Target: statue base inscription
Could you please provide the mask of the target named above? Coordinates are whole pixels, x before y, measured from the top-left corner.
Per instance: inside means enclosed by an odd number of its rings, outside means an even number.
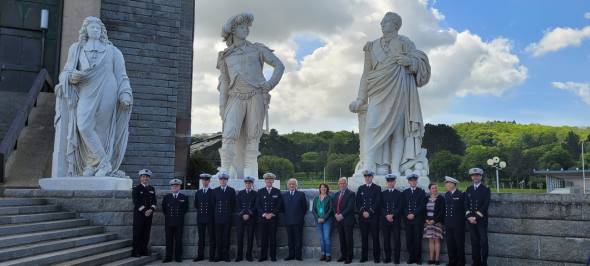
[[[44,190],[130,190],[132,187],[132,180],[129,178],[105,177],[54,177],[50,178],[44,178],[39,180],[40,187]]]

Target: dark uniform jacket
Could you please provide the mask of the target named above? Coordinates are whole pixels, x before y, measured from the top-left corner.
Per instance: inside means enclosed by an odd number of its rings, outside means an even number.
[[[214,205],[212,199],[213,189],[208,188],[206,193],[201,189],[197,190],[195,193],[194,205],[196,209],[197,215],[197,222],[203,224],[213,224],[213,211]]]
[[[179,192],[177,198],[175,199],[172,193],[168,193],[168,194],[164,196],[162,203],[162,209],[165,216],[165,226],[184,226],[184,217],[188,209],[189,205],[187,196]]]
[[[279,189],[273,187],[269,193],[266,187],[265,187],[258,190],[257,195],[256,205],[257,215],[261,216],[265,213],[271,213],[275,215],[272,219],[277,219],[278,215],[281,210],[282,200],[281,193]]]
[[[145,186],[140,184],[132,188],[132,195],[134,206],[134,214],[141,214],[141,216],[145,217],[144,213],[149,209],[155,210],[157,203],[156,195],[154,187],[149,185]]]
[[[358,187],[356,195],[356,207],[358,211],[359,215],[359,220],[367,220],[361,214],[366,211],[370,214],[368,220],[378,219],[379,214],[380,210],[381,192],[381,187],[373,183],[370,187],[365,184]]]
[[[487,221],[488,213],[488,209],[490,201],[491,192],[490,189],[483,184],[480,184],[476,190],[473,185],[468,187],[465,193],[465,218],[476,217],[476,221]]]
[[[234,189],[226,185],[225,191],[220,187],[215,188],[212,194],[212,198],[214,205],[214,222],[219,224],[226,223],[231,223],[235,207],[235,200],[236,194]]]
[[[353,226],[355,222],[354,216],[355,206],[355,193],[348,189],[345,189],[341,204],[340,209],[338,209],[338,200],[342,192],[338,191],[334,196],[332,201],[333,205],[334,214],[341,214],[345,217],[341,222],[347,226]]]
[[[454,193],[449,192],[445,193],[445,208],[444,223],[445,227],[450,228],[463,228],[465,225],[464,197],[465,199],[464,193],[457,189]]]
[[[407,188],[407,189],[403,191],[402,204],[402,214],[404,218],[409,214],[414,214],[415,218],[412,220],[405,220],[409,223],[424,223],[425,215],[425,205],[426,195],[423,189],[416,187],[414,193],[412,193],[411,188]]]
[[[308,205],[306,197],[304,193],[296,190],[291,197],[290,191],[284,192],[282,196],[283,200],[283,204],[284,220],[285,225],[292,225],[303,224],[305,215],[308,209]]]
[[[385,225],[390,223],[386,218],[387,215],[393,214],[394,222],[399,222],[401,217],[402,192],[398,191],[399,190],[394,189],[390,192],[388,187],[382,192],[381,203],[381,213],[382,221]]]
[[[256,201],[257,193],[254,189],[250,189],[250,192],[246,193],[246,189],[245,189],[238,192],[236,199],[237,199],[237,208],[239,219],[242,223],[254,223],[256,219]],[[243,214],[247,214],[251,217],[245,221],[241,218]]]

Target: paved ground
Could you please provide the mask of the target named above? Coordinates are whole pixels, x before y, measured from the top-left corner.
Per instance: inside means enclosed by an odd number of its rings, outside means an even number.
[[[279,260],[275,262],[265,261],[267,262],[250,262],[244,261],[237,263],[233,262],[229,263],[223,262],[214,263],[209,261],[193,262],[187,259],[180,263],[173,262],[164,264],[159,261],[147,265],[168,265],[172,266],[197,265],[212,265],[210,266],[219,265],[272,265],[277,266],[275,265],[298,266],[308,266],[312,265],[316,266],[329,265],[345,265],[342,263],[333,261],[328,263],[317,260],[309,259],[302,261],[289,261]],[[387,264],[379,263],[381,264],[376,264],[372,262],[362,263],[358,263],[358,261],[353,261],[353,263],[348,265],[396,265],[392,263]],[[402,263],[401,266],[406,266],[410,264],[408,264]],[[424,262],[423,265],[427,265]],[[445,265],[442,262],[441,265]],[[415,263],[411,265],[416,265]]]

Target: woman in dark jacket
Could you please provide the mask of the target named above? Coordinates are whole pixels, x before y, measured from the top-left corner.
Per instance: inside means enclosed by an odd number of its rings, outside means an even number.
[[[439,265],[440,251],[440,242],[443,238],[442,222],[444,215],[444,197],[438,193],[437,184],[430,184],[428,188],[429,188],[430,195],[426,201],[426,216],[423,237],[424,238],[429,240],[429,257],[428,264],[432,264]]]
[[[332,219],[333,219],[332,200],[331,196],[329,194],[329,187],[325,183],[319,184],[319,195],[314,199],[312,212],[316,220],[318,232],[320,235],[321,250],[322,254],[320,260],[321,261],[331,261],[331,245],[330,238]]]

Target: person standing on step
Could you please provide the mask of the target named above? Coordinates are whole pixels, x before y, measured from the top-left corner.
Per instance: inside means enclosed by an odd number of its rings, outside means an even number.
[[[213,190],[212,199],[214,206],[214,215],[216,246],[217,255],[215,261],[221,261],[230,262],[229,252],[230,236],[231,228],[235,206],[235,201],[236,195],[235,190],[227,185],[227,182],[229,178],[229,174],[223,172],[218,175],[220,186],[219,186]]]
[[[417,186],[418,175],[412,173],[407,176],[407,179],[410,187],[403,191],[402,204],[402,211],[405,221],[406,241],[406,245],[409,255],[408,264],[416,263],[416,264],[421,265],[422,238],[425,217],[426,195],[423,189]]]
[[[363,174],[365,181],[365,185],[359,186],[357,190],[356,199],[356,206],[359,214],[359,225],[361,232],[362,241],[361,244],[361,258],[360,263],[368,261],[368,239],[370,233],[373,244],[373,258],[375,263],[379,263],[381,250],[380,250],[379,227],[379,218],[381,195],[381,187],[373,183],[374,172],[370,170],[364,170]]]
[[[246,250],[246,260],[250,262],[253,261],[252,252],[257,217],[256,212],[256,202],[257,192],[253,189],[253,185],[255,178],[247,175],[244,179],[245,189],[239,191],[236,198],[237,200],[236,204],[238,213],[237,242],[237,256],[235,261],[239,262],[243,260],[243,248],[244,236],[246,236],[246,241],[247,245]]]
[[[308,204],[306,196],[303,192],[297,190],[298,183],[296,179],[292,178],[287,181],[288,191],[283,193],[282,198],[283,202],[284,222],[287,230],[288,246],[289,251],[288,256],[284,259],[287,261],[295,259],[295,260],[302,261],[302,237],[303,233],[304,219],[308,209]]]
[[[469,230],[472,249],[472,262],[474,266],[487,266],[488,250],[488,239],[487,235],[488,219],[488,209],[490,201],[491,193],[490,189],[483,184],[482,185],[483,170],[479,168],[471,168],[468,173],[473,182],[473,185],[468,187],[465,193],[465,205],[467,224]]]
[[[447,191],[444,196],[445,200],[445,213],[444,222],[446,242],[449,261],[448,266],[465,266],[465,206],[464,208],[465,197],[464,193],[457,189],[458,180],[454,178],[446,176],[445,179],[445,186]]]
[[[157,203],[155,188],[148,184],[152,175],[151,171],[147,169],[143,169],[138,172],[140,184],[134,187],[132,191],[132,197],[134,205],[133,232],[133,243],[132,256],[135,257],[151,255],[148,247],[150,238],[153,213],[156,209]]]
[[[333,204],[335,223],[338,231],[341,256],[337,261],[349,264],[352,262],[353,254],[353,229],[355,221],[354,215],[355,207],[355,193],[348,189],[347,177],[341,177],[338,182],[339,191],[334,196]]]
[[[401,210],[402,192],[395,189],[397,176],[394,174],[389,174],[384,177],[387,183],[387,188],[382,192],[381,213],[381,226],[383,233],[383,243],[385,256],[384,263],[390,263],[392,255],[391,240],[393,236],[393,261],[396,265],[400,263],[400,258],[401,242],[400,233],[402,217],[400,214]]]
[[[261,244],[261,250],[259,260],[259,262],[266,261],[270,253],[271,261],[276,261],[276,235],[277,231],[278,215],[281,210],[282,198],[280,190],[273,187],[273,185],[276,175],[272,173],[267,173],[263,175],[265,187],[258,190],[256,202],[257,215],[259,215],[258,225],[259,229]]]
[[[201,180],[201,187],[195,193],[194,205],[196,210],[198,237],[198,243],[197,256],[192,261],[200,261],[204,259],[204,252],[207,234],[209,238],[209,261],[215,261],[215,250],[216,250],[214,222],[213,217],[214,213],[212,195],[213,190],[209,188],[211,176],[212,175],[204,173],[199,176]]]
[[[182,181],[178,179],[174,179],[169,182],[172,191],[163,197],[162,204],[162,208],[165,219],[165,227],[166,249],[165,257],[163,263],[171,262],[173,255],[176,262],[182,262],[183,244],[182,238],[183,234],[184,218],[189,206],[188,197],[179,191]]]

